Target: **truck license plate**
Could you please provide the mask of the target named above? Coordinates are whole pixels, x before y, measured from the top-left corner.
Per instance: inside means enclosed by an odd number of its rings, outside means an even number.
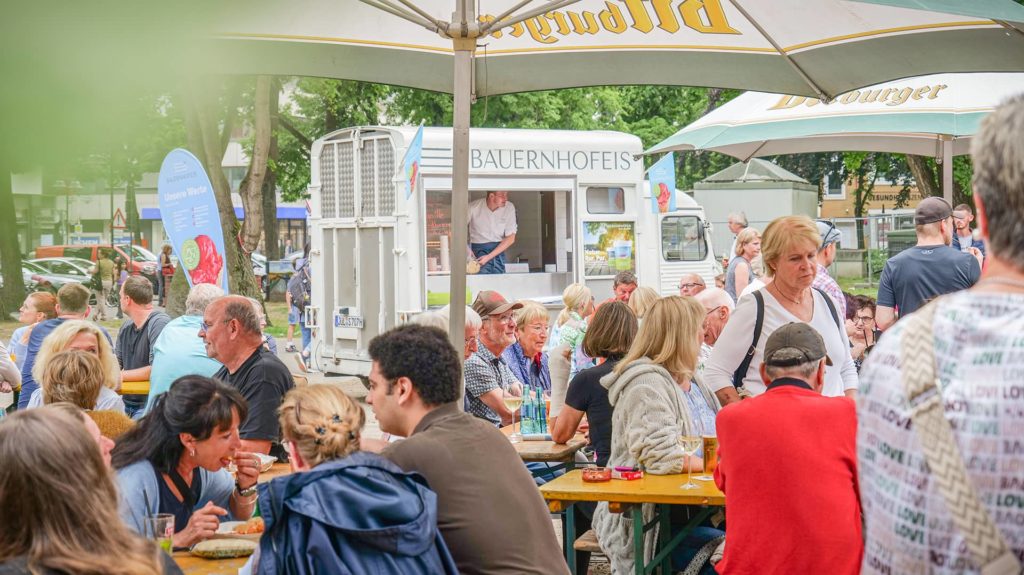
[[[362,329],[364,326],[364,319],[360,316],[337,315],[335,318],[335,327],[344,328],[357,328]]]

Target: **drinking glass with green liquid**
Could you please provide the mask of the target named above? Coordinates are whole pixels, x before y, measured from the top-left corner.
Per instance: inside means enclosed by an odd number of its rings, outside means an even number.
[[[155,541],[159,547],[169,554],[173,553],[173,545],[172,540],[175,530],[175,523],[173,514],[162,513],[148,516],[146,520],[146,532],[149,538]]]

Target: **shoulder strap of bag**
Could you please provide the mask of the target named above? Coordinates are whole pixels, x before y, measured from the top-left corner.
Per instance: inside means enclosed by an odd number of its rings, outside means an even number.
[[[986,509],[980,502],[967,474],[965,464],[949,422],[945,418],[941,391],[937,384],[935,373],[933,325],[936,303],[932,303],[901,321],[908,322],[901,337],[901,375],[914,429],[921,443],[931,474],[957,527],[964,537],[975,564],[981,567],[981,575],[1015,575],[1021,573],[1021,564],[1010,549]]]
[[[743,382],[756,351],[756,347],[758,343],[763,327],[765,306],[763,296],[758,289],[757,291],[752,292],[756,305],[756,315],[752,341],[745,356],[733,375],[733,384],[738,389],[743,387]]]
[[[845,326],[841,321],[835,304],[831,297],[825,292],[819,288],[812,288],[822,295],[829,309],[837,328],[841,331],[845,331]]]

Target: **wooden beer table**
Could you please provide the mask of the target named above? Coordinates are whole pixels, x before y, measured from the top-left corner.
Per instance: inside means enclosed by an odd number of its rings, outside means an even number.
[[[546,476],[563,469],[572,469],[574,465],[576,452],[585,447],[587,442],[582,434],[577,434],[565,444],[560,444],[550,440],[540,440],[522,441],[512,444],[516,451],[524,462],[534,462],[549,463],[547,467],[542,470],[538,470],[533,474]],[[513,429],[510,425],[501,428],[501,432],[507,436],[511,435]]]
[[[642,525],[644,529],[634,529],[633,537],[635,574],[640,575],[651,573],[660,565],[663,573],[671,573],[670,554],[692,530],[725,504],[725,496],[712,481],[693,481],[699,488],[687,490],[681,489],[686,480],[686,474],[660,475],[646,475],[640,479],[631,481],[617,480],[593,483],[583,482],[581,470],[574,470],[543,485],[539,489],[552,512],[564,512],[567,533],[575,533],[572,505],[579,502],[608,502],[611,512],[631,512],[634,526]],[[687,505],[704,507],[681,532],[672,537],[669,505]],[[659,525],[658,548],[650,564],[644,564],[644,533]],[[572,536],[564,539],[566,559],[572,573],[576,574],[575,557]],[[643,524],[642,503],[655,504],[655,519],[647,524]]]
[[[150,387],[150,383],[149,379],[144,381],[124,381],[121,383],[121,387],[118,393],[122,395],[148,395]]]

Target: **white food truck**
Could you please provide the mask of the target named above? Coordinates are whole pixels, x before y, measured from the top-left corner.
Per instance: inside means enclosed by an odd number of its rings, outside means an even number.
[[[510,300],[532,298],[558,311],[563,289],[574,282],[586,283],[599,301],[612,296],[612,279],[619,271],[635,271],[641,285],[650,285],[665,295],[676,293],[680,275],[697,272],[712,286],[716,265],[704,212],[688,195],[677,192],[677,210],[666,213],[655,212],[643,173],[641,140],[634,136],[618,132],[493,129],[470,130],[470,201],[484,197],[488,191],[506,191],[517,215],[516,242],[508,249],[505,275],[467,275],[466,303],[482,289],[496,289]],[[451,265],[466,265],[466,246],[449,251],[451,217],[452,129],[424,128],[422,156],[415,188],[407,198],[402,167],[404,154],[418,129],[410,127],[353,127],[330,133],[312,144],[310,217],[312,300],[304,320],[314,330],[312,356],[316,366],[324,372],[366,376],[371,364],[366,352],[370,339],[426,310],[448,304]]]

